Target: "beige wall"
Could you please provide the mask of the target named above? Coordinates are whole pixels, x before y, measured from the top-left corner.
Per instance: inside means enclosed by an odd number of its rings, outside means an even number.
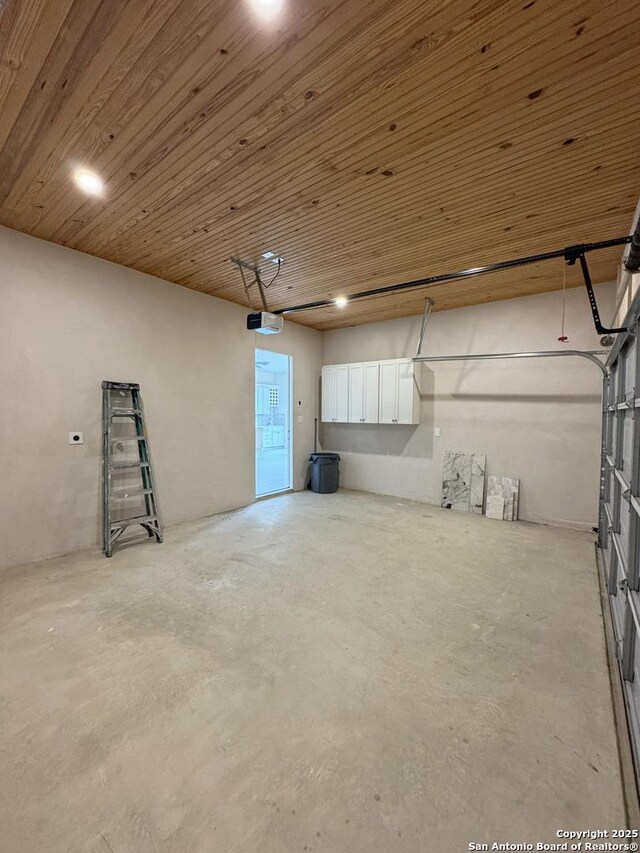
[[[440,503],[442,459],[444,449],[487,453],[488,472],[521,478],[520,518],[586,528],[596,523],[599,453],[601,373],[583,359],[438,363],[424,366],[421,378],[422,416],[421,426],[375,425],[322,425],[322,447],[341,453],[341,482],[345,487],[395,495],[436,504]],[[564,346],[580,349],[600,348],[592,325],[586,293],[580,288],[567,291],[567,345],[559,343],[562,294],[558,292],[436,313],[429,322],[423,354],[442,354],[560,349]],[[326,332],[323,337],[324,364],[414,356],[420,321],[417,317]],[[595,288],[603,317],[612,315],[616,287],[611,284]],[[441,437],[434,437],[434,427],[440,427]]]
[[[313,448],[313,419],[316,412],[321,355],[321,334],[287,321],[283,335],[269,337],[246,332],[243,308],[95,258],[0,227],[0,383],[3,405],[0,429],[0,566],[17,564],[100,543],[101,380],[106,379],[141,382],[164,524],[171,524],[244,505],[254,500],[254,351],[256,346],[292,354],[294,374],[294,487],[304,487],[307,455]],[[84,430],[84,446],[69,446],[68,431]]]
[[[0,566],[12,565],[100,544],[101,380],[107,378],[142,383],[162,515],[166,525],[249,504],[254,498],[254,349],[258,347],[293,355],[294,488],[304,488],[317,410],[320,364],[412,355],[417,338],[419,317],[368,325],[322,334],[288,321],[281,336],[259,336],[245,331],[245,309],[143,274],[0,227],[0,384],[4,406],[0,426]],[[422,424],[418,427],[344,425],[323,428],[323,447],[342,453],[342,485],[439,503],[442,457],[444,448],[487,452],[489,472],[515,475],[522,479],[521,518],[587,527],[594,523],[598,473],[600,380],[596,369],[587,362],[569,360],[444,364],[425,367],[422,378]],[[436,353],[558,348],[561,295],[556,293],[434,314],[428,330],[426,352]],[[590,348],[598,346],[582,288],[567,292],[569,347]],[[597,287],[603,317],[614,311],[614,286]],[[84,430],[84,446],[69,446],[68,431]],[[433,437],[433,426],[441,427],[441,438]]]

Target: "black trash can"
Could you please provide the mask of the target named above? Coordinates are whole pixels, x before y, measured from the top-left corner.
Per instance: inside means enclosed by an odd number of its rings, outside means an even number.
[[[311,475],[310,486],[311,490],[317,493],[333,493],[337,491],[339,483],[339,465],[340,457],[337,453],[323,452],[315,453],[310,456],[311,470]]]

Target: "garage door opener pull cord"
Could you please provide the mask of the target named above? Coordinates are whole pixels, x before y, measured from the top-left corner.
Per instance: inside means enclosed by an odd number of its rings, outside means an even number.
[[[153,470],[149,450],[141,392],[139,384],[102,381],[103,399],[102,421],[103,431],[103,549],[106,557],[111,557],[114,544],[128,527],[140,525],[159,542],[163,541],[159,515],[157,509]],[[111,518],[115,503],[121,498],[143,497],[145,514],[122,518]],[[138,460],[117,462],[113,458],[113,445],[127,442],[136,442]],[[128,473],[137,472],[140,477],[139,484],[132,488],[126,482],[121,490],[113,490],[120,472]],[[114,420],[132,419],[135,431],[129,434],[113,434]]]

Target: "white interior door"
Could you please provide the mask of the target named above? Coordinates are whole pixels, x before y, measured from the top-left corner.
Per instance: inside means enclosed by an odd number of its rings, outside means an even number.
[[[379,369],[380,373],[379,380],[379,423],[395,423],[397,418],[397,408],[398,376],[397,363],[394,359],[390,361],[383,361],[379,363]]]
[[[285,491],[291,488],[292,467],[291,462],[291,381],[292,375],[291,358],[286,355],[266,350],[255,349],[256,405],[255,423],[256,441],[255,475],[256,493],[258,497]]]
[[[397,423],[411,424],[415,422],[415,400],[414,365],[410,360],[398,362],[397,366],[398,372],[398,400]]]
[[[338,422],[348,422],[349,416],[349,404],[348,381],[349,374],[348,365],[335,365],[335,420]]]
[[[360,423],[364,421],[365,417],[364,409],[365,381],[365,366],[362,364],[349,364],[348,369],[348,389],[349,403],[348,420],[352,423]]]
[[[322,385],[321,389],[322,405],[321,418],[323,422],[331,422],[336,420],[336,374],[334,366],[322,367]]]
[[[379,418],[379,364],[376,362],[372,363],[368,363],[363,366],[364,379],[363,386],[364,395],[363,410],[363,418],[365,423],[377,423]]]

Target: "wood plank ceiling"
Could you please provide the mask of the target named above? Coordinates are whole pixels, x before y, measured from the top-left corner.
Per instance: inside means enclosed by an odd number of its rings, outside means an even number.
[[[282,10],[269,21],[255,13],[253,0],[0,0],[0,223],[203,291],[246,304],[232,254],[254,261],[270,249],[286,259],[268,295],[273,308],[341,294],[627,233],[639,190],[640,4],[631,0],[283,0]],[[564,264],[560,261],[428,289],[441,309],[561,288]],[[418,313],[427,291],[422,290],[294,316],[296,320],[323,329]],[[77,164],[96,170],[107,184],[103,198],[85,197],[69,178]],[[590,255],[594,281],[613,280],[621,251],[607,250]],[[567,285],[581,283],[576,271],[568,270]],[[265,261],[265,276],[276,269]]]

